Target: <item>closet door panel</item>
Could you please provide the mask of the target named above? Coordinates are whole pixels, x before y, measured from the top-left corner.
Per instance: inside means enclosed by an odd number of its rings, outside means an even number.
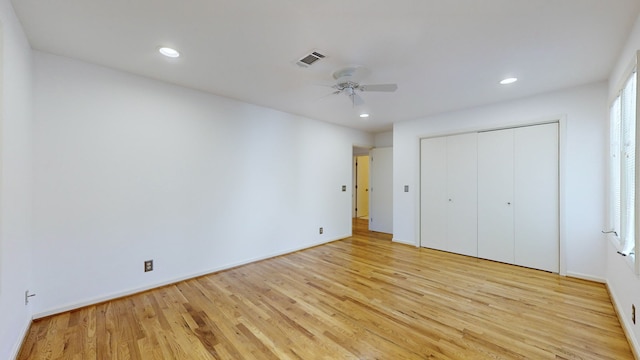
[[[479,133],[478,138],[478,257],[508,263],[514,263],[514,207],[513,203],[514,191],[514,129],[501,130]]]
[[[421,140],[421,246],[435,249],[448,251],[447,244],[446,223],[447,209],[447,187],[446,183],[447,179],[446,174],[447,169],[446,138],[442,137]]]
[[[456,253],[472,256],[477,256],[477,133],[469,133],[447,137],[447,178],[446,182],[447,188],[447,200],[448,204],[446,213],[447,239],[447,250]]]
[[[515,209],[515,263],[523,266],[555,272],[559,272],[559,202],[558,123],[552,123],[515,129]]]

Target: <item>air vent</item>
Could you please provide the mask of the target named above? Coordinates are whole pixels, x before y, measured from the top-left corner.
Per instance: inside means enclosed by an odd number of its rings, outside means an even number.
[[[314,51],[309,54],[303,57],[296,62],[296,64],[302,67],[308,67],[310,66],[319,60],[325,58],[326,56],[321,53],[317,51]]]

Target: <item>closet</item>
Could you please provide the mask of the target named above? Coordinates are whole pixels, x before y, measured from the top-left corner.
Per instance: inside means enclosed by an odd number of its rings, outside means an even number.
[[[559,272],[559,236],[558,123],[545,124],[426,139],[421,140],[421,246],[554,272]]]
[[[421,153],[422,164],[421,169],[421,202],[424,206],[421,211],[422,235],[423,246],[466,255],[477,256],[477,133],[470,133],[422,140]]]

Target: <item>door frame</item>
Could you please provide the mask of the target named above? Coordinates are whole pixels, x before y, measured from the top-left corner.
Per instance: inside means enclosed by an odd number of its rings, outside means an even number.
[[[349,220],[349,224],[351,224],[351,235],[353,232],[353,222],[352,220],[356,214],[355,213],[356,198],[355,189],[356,184],[355,163],[355,156],[369,155],[369,151],[374,147],[372,146],[360,145],[356,144],[352,144],[351,159],[351,163],[352,181],[349,190],[351,194],[351,200],[350,205],[351,207],[349,213],[350,215]]]

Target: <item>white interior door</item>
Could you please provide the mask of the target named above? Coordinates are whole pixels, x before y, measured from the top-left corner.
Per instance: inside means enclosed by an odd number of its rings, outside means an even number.
[[[370,198],[369,209],[369,230],[391,234],[393,229],[393,147],[386,147],[384,148],[375,148],[370,151],[370,189],[369,194]]]
[[[463,134],[446,137],[447,147],[446,172],[447,199],[446,224],[447,247],[448,251],[471,256],[477,256],[477,137],[477,133]]]
[[[478,134],[478,257],[508,263],[514,263],[514,154],[514,128],[495,131],[483,132]]]
[[[435,249],[448,251],[446,230],[447,219],[447,170],[447,142],[445,137],[421,139],[421,182],[420,186],[421,208],[421,246]]]
[[[523,266],[555,272],[559,272],[559,194],[558,123],[552,123],[515,129],[515,226],[515,263]]]

